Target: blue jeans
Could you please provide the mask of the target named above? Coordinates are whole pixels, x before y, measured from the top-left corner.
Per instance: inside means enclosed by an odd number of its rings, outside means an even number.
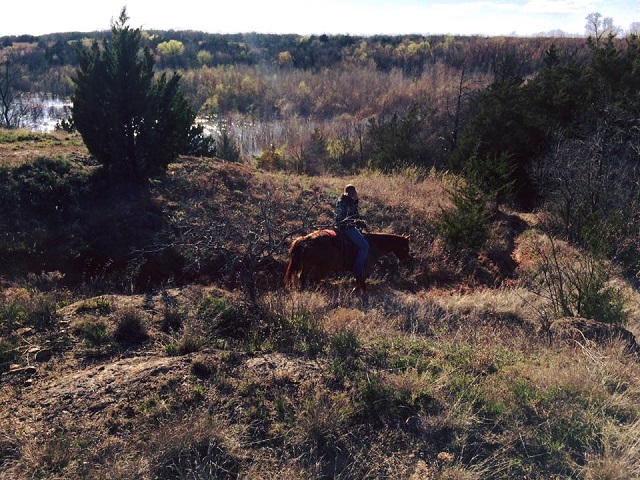
[[[369,245],[367,241],[357,228],[351,227],[344,231],[345,235],[358,247],[358,252],[355,260],[353,272],[356,277],[365,277],[365,265],[369,250]]]

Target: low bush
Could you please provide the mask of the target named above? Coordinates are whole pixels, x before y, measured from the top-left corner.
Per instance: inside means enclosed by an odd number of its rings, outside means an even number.
[[[30,308],[27,313],[27,322],[36,328],[42,330],[48,329],[54,327],[59,318],[56,301],[52,296],[45,294],[39,294],[34,297]]]
[[[170,422],[162,427],[153,435],[150,443],[152,459],[151,471],[153,478],[162,479],[191,478],[196,479],[205,478],[228,479],[238,478],[241,464],[241,459],[234,456],[232,449],[224,443],[217,432],[222,430],[213,425],[208,425],[206,420],[188,421],[184,419]]]
[[[533,236],[529,238],[531,251],[539,258],[539,266],[525,273],[525,278],[532,289],[548,301],[549,309],[541,314],[554,318],[567,317],[581,317],[618,325],[625,325],[628,320],[625,304],[625,298],[621,290],[610,282],[613,277],[613,268],[607,261],[599,259],[588,253],[581,253],[572,249],[548,236]]]
[[[99,348],[107,342],[109,337],[107,329],[107,324],[105,320],[101,319],[90,319],[74,326],[73,330],[75,334],[83,338],[85,343],[85,346],[90,349]]]
[[[57,303],[55,297],[50,294],[45,294],[34,291],[20,290],[10,296],[0,297],[0,329],[10,332],[14,329],[21,326],[27,326],[36,328],[38,330],[46,330],[56,325],[59,316],[57,310]]]
[[[167,306],[163,311],[161,326],[160,327],[163,332],[168,333],[180,330],[183,325],[187,315],[185,311],[175,306]]]
[[[185,324],[180,335],[165,345],[165,353],[170,356],[185,355],[199,351],[208,341],[208,337],[201,326],[194,322],[190,322]]]
[[[251,329],[252,323],[252,317],[244,305],[235,303],[228,299],[218,298],[208,295],[202,299],[197,309],[196,318],[211,337],[218,336],[235,338],[244,336]]]
[[[115,325],[114,338],[121,343],[129,343],[133,344],[140,343],[147,339],[148,335],[146,329],[143,318],[140,312],[132,308],[126,308],[117,312]]]

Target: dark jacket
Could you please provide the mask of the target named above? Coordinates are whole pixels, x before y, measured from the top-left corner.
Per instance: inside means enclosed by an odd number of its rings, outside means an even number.
[[[336,227],[340,229],[344,229],[352,227],[357,227],[361,222],[358,207],[358,200],[354,200],[348,194],[343,194],[338,200],[336,204],[336,217],[335,219]]]

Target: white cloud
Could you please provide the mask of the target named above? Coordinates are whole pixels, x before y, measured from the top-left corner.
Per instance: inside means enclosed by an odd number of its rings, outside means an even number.
[[[593,0],[527,0],[523,8],[523,12],[546,14],[581,14],[586,11],[590,12],[597,8],[597,2]]]
[[[519,5],[513,2],[491,1],[469,1],[467,2],[455,2],[447,3],[445,2],[433,4],[433,10],[436,12],[449,15],[460,16],[472,16],[478,13],[501,12],[506,12],[517,11]]]

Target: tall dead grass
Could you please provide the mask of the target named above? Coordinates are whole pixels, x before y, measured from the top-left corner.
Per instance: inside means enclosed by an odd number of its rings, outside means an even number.
[[[363,205],[366,209],[366,199],[370,198],[389,209],[397,211],[399,216],[406,216],[408,221],[433,220],[438,216],[442,208],[449,208],[451,204],[446,188],[451,186],[454,179],[452,175],[433,172],[427,175],[414,169],[407,169],[391,176],[376,172],[370,172],[362,173],[353,179],[359,190]]]

